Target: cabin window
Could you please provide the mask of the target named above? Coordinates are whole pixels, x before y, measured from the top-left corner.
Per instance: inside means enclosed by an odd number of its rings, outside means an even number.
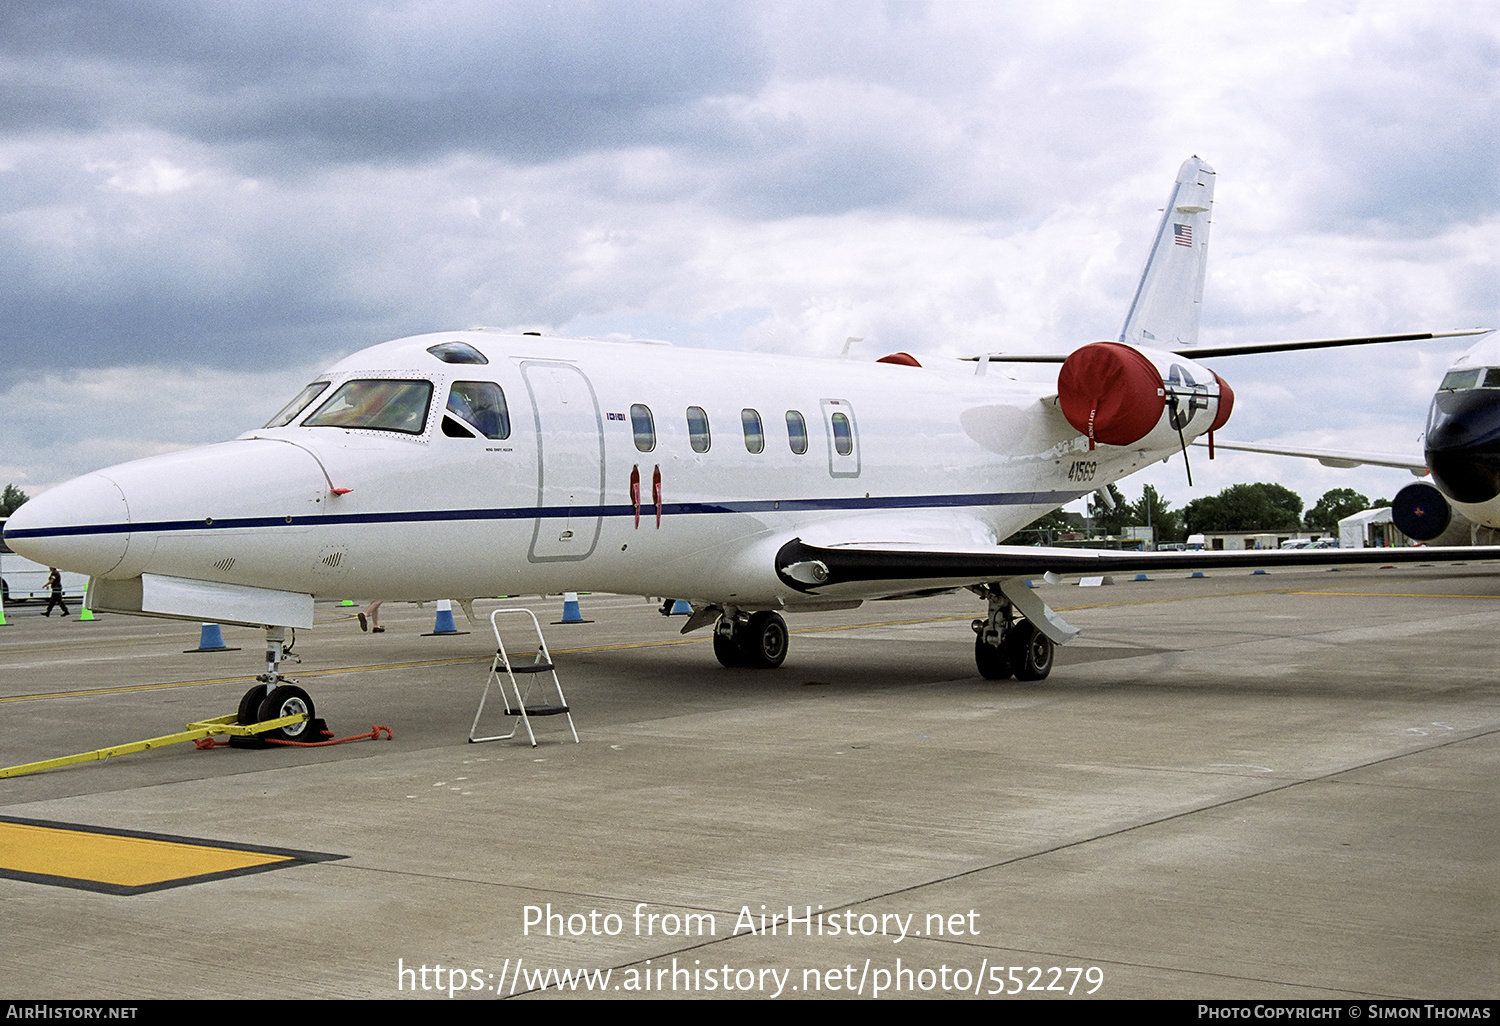
[[[425,430],[426,416],[433,388],[431,381],[416,379],[387,380],[361,379],[346,382],[312,415],[303,423],[304,427],[324,426],[420,434]]]
[[[490,439],[505,439],[510,436],[511,427],[507,404],[502,389],[494,382],[460,381],[452,384],[447,402],[447,413]],[[449,431],[445,423],[445,435]]]
[[[849,456],[853,450],[852,431],[848,417],[842,413],[833,413],[830,419],[834,436],[835,451],[841,456]]]
[[[753,454],[758,454],[763,451],[765,442],[762,421],[758,411],[747,408],[742,410],[742,424],[747,451]]]
[[[327,389],[330,383],[326,381],[310,383],[289,403],[263,427],[267,428],[273,428],[287,425],[299,415],[310,403]]]
[[[703,453],[709,450],[711,441],[708,418],[704,409],[697,406],[689,406],[686,414],[691,448],[696,452]]]
[[[786,421],[790,449],[795,454],[801,455],[806,453],[808,449],[808,437],[805,419],[799,411],[789,410],[786,414]]]
[[[427,351],[441,361],[445,363],[467,365],[487,365],[489,361],[485,356],[472,346],[466,343],[458,341],[450,341],[429,347]]]
[[[635,447],[642,452],[650,452],[654,450],[656,443],[653,417],[648,407],[642,404],[635,404],[630,407],[630,411]]]

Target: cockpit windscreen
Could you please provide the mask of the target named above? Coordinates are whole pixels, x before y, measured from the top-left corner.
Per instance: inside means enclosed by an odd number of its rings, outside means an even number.
[[[1500,368],[1468,368],[1451,370],[1445,376],[1438,390],[1443,391],[1458,391],[1481,387],[1488,388],[1500,388]]]
[[[431,381],[417,379],[388,380],[358,379],[345,382],[317,411],[303,422],[304,427],[322,426],[421,434],[425,428],[426,416],[433,389]]]

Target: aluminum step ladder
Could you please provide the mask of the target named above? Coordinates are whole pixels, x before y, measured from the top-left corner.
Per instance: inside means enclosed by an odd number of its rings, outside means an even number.
[[[470,743],[514,739],[521,725],[525,725],[532,747],[538,746],[531,722],[532,717],[559,716],[565,717],[576,744],[579,739],[550,654],[535,614],[527,608],[504,608],[493,611],[490,618],[497,645],[496,651],[468,739]],[[531,619],[538,641],[538,648],[532,664],[516,663],[509,656],[496,620],[505,614],[523,614]],[[510,734],[476,737],[490,688],[496,684],[499,688],[506,714],[517,717]],[[523,691],[517,679],[521,676],[527,677],[527,686]],[[551,674],[550,687],[543,674]]]

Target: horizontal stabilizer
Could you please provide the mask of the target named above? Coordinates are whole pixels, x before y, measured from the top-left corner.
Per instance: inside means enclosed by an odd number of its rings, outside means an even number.
[[[1496,330],[1488,328],[1467,329],[1438,332],[1420,332],[1295,341],[1233,343],[1211,346],[1162,347],[1179,355],[1197,359],[1223,356],[1298,351],[1410,341],[1417,341],[1483,335]],[[999,363],[1063,363],[1071,351],[1058,353],[996,353],[959,358],[971,362],[987,359]]]
[[[1407,333],[1363,336],[1330,339],[1255,343],[1232,343],[1215,346],[1197,346],[1177,350],[1178,354],[1195,358],[1210,358],[1220,356],[1310,350],[1409,341],[1416,341],[1469,336],[1483,335],[1495,330],[1487,328],[1473,328],[1452,331]]]

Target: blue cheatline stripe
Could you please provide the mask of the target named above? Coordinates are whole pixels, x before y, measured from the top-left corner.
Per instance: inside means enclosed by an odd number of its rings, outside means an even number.
[[[223,518],[37,528],[5,531],[6,538],[33,538],[130,533],[135,531],[151,533],[262,528],[535,519],[542,518],[634,517],[636,509],[628,504],[607,505],[428,510],[296,516]],[[1019,492],[877,497],[780,499],[666,504],[662,512],[665,517],[703,515],[850,510],[949,508],[1021,505],[1062,505],[1089,493],[1082,491]],[[643,516],[655,516],[655,507],[644,503],[640,511]]]

